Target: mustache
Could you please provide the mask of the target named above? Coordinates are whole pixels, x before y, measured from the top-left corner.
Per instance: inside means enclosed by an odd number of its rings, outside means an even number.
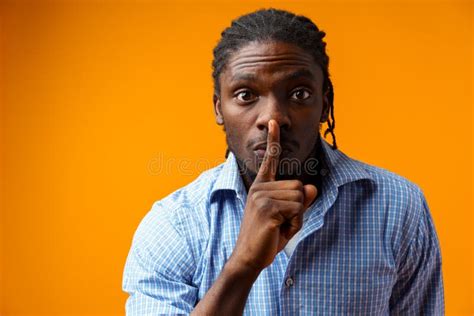
[[[292,150],[298,150],[300,146],[299,144],[300,143],[295,140],[288,138],[283,135],[280,135],[280,144],[282,148],[284,148]],[[256,148],[254,147],[262,143],[266,143],[267,141],[267,135],[265,135],[265,137],[252,140],[249,141],[248,147],[251,149]]]

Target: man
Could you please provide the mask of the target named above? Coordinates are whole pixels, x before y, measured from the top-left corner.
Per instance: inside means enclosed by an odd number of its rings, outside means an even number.
[[[217,124],[224,126],[228,148],[226,162],[202,174],[190,184],[155,203],[138,228],[125,267],[123,289],[130,294],[126,306],[128,315],[183,314],[344,315],[444,315],[443,285],[439,244],[424,195],[416,185],[388,171],[351,159],[337,149],[334,128],[333,86],[329,78],[328,63],[322,32],[308,18],[279,10],[271,9],[258,11],[238,18],[222,33],[222,37],[214,51],[213,74],[215,88],[214,105]],[[334,144],[330,145],[320,136],[320,125],[326,121]]]

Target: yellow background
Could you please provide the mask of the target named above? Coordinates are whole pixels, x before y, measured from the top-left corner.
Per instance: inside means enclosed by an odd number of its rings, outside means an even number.
[[[247,2],[73,1],[8,1],[1,4],[0,92],[1,186],[1,315],[122,315],[126,294],[121,292],[122,271],[134,231],[152,203],[191,181],[203,170],[224,160],[225,143],[223,131],[215,124],[212,109],[211,61],[213,48],[223,30],[233,18],[262,7],[275,6],[309,16],[326,32],[335,94],[336,133],[341,150],[353,157],[394,171],[419,184],[426,194],[441,242],[447,315],[473,315],[473,224],[472,207],[473,3],[466,1],[384,1]],[[187,161],[186,168],[177,161]]]

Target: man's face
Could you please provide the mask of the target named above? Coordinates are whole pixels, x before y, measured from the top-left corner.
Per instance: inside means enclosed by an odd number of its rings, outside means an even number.
[[[323,72],[312,56],[296,45],[274,41],[251,42],[231,55],[220,77],[220,97],[214,96],[214,103],[217,123],[224,126],[228,148],[233,152],[238,160],[243,163],[249,174],[254,177],[257,172],[266,144],[269,120],[273,119],[280,125],[280,143],[282,151],[280,155],[280,164],[283,159],[304,162],[315,146],[319,131],[319,124],[327,119],[328,106],[327,99],[322,90]],[[289,170],[281,168],[278,178],[294,178],[294,174]]]

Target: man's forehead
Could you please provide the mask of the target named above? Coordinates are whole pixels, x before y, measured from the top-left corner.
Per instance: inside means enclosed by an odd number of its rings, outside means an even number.
[[[314,74],[311,70],[304,68],[293,70],[285,70],[283,69],[279,71],[271,73],[279,77],[279,81],[289,81],[304,78],[311,80],[317,81],[318,79],[317,74]],[[258,75],[252,72],[244,71],[237,71],[230,75],[230,82],[249,81],[258,81]]]
[[[228,66],[232,68],[238,68],[253,64],[266,62],[269,63],[273,62],[278,63],[278,62],[305,66],[310,66],[316,63],[311,55],[301,48],[293,44],[278,42],[251,42],[238,50],[231,55],[228,62]]]
[[[294,79],[298,77],[306,77],[310,79],[315,79],[322,76],[322,72],[312,56],[301,48],[293,44],[278,42],[252,42],[235,52],[229,59],[226,69],[229,81],[244,80],[252,80],[256,72],[267,70],[273,72],[280,72],[290,79]]]

